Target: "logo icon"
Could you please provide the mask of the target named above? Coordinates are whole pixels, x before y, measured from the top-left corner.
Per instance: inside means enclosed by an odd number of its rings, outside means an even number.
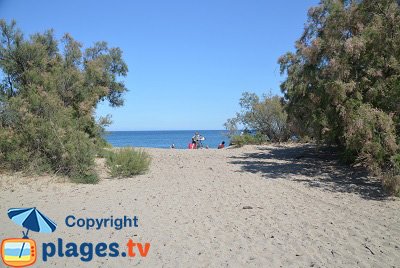
[[[27,229],[23,234],[23,238],[14,238],[4,239],[1,244],[1,254],[3,261],[7,266],[16,267],[22,267],[29,266],[35,263],[37,255],[36,252],[36,244],[34,240],[28,238],[29,231],[45,233],[50,233],[56,230],[57,225],[34,207],[35,208],[13,208],[8,210],[8,216],[13,222]]]
[[[7,265],[13,267],[22,267],[29,266],[35,263],[36,259],[36,244],[34,240],[30,239],[24,239],[13,238],[9,239],[4,239],[1,245],[3,262]]]

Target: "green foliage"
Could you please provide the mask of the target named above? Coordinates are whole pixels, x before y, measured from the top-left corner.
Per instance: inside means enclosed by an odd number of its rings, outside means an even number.
[[[239,124],[248,129],[254,130],[262,136],[266,136],[268,140],[275,141],[284,141],[288,139],[290,135],[289,128],[287,122],[287,116],[281,98],[278,96],[263,96],[262,100],[255,93],[244,92],[240,100],[241,112],[237,114],[235,118],[228,119],[224,126],[231,133],[237,133],[237,125]]]
[[[400,197],[400,175],[396,175],[390,174],[392,175],[385,174],[383,178],[383,184],[385,188],[389,191],[389,193],[394,195],[398,197]]]
[[[102,158],[106,158],[110,153],[110,149],[112,148],[102,147],[104,148],[99,148],[97,151],[97,157]]]
[[[228,133],[227,136],[232,137],[236,135],[237,135],[238,131],[238,119],[236,118],[229,118],[231,119],[227,119],[227,120],[224,124],[225,129],[229,132]]]
[[[90,172],[81,173],[71,177],[71,180],[76,183],[89,184],[95,184],[99,182],[99,178],[97,174],[93,171],[88,171]]]
[[[391,157],[391,170],[385,174],[384,173],[383,179],[383,183],[385,187],[389,190],[389,192],[399,197],[400,197],[400,153],[398,153]]]
[[[313,142],[312,138],[311,138],[307,135],[302,135],[304,136],[300,136],[299,141],[301,143],[308,143]]]
[[[122,82],[117,81],[117,77],[127,75],[127,67],[121,57],[121,51],[117,48],[109,49],[104,41],[82,52],[80,44],[67,34],[61,39],[63,52],[59,52],[59,43],[54,37],[53,31],[47,31],[43,34],[34,34],[29,39],[25,39],[13,20],[9,25],[4,20],[0,20],[0,147],[0,164],[2,168],[32,172],[52,172],[69,176],[76,182],[91,183],[97,182],[97,176],[93,171],[95,154],[105,143],[101,136],[104,126],[111,123],[110,117],[102,118],[97,123],[94,118],[94,111],[98,102],[108,100],[112,106],[122,105],[122,93],[127,91]]]
[[[345,139],[345,151],[350,155],[354,155],[355,159],[364,164],[367,164],[369,169],[377,173],[390,159],[396,152],[398,148],[395,137],[395,128],[391,116],[378,109],[374,108],[369,104],[362,104],[361,106],[353,110],[349,117],[349,122],[346,123],[344,135]]]
[[[400,153],[395,154],[397,155],[392,156],[391,161],[393,168],[393,169],[396,173],[400,173]]]
[[[395,0],[375,0],[351,1],[324,0],[319,5],[309,10],[307,23],[303,34],[296,44],[296,53],[288,53],[280,58],[281,72],[287,76],[281,87],[287,101],[287,110],[290,123],[300,130],[301,134],[306,134],[318,140],[339,145],[346,160],[363,164],[376,173],[386,172],[391,159],[400,150],[397,142],[400,130],[400,7]]]
[[[246,134],[242,135],[237,135],[231,136],[231,144],[237,146],[237,147],[241,147],[244,145],[260,145],[268,141],[267,137],[259,133],[258,133],[255,135]]]
[[[113,177],[127,177],[142,174],[148,171],[151,160],[151,158],[149,154],[141,150],[137,151],[132,148],[123,148],[116,151],[109,151],[105,154],[106,158],[106,163]]]

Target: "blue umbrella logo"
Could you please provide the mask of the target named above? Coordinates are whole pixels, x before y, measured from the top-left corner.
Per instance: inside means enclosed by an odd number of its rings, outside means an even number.
[[[51,220],[34,207],[35,208],[12,208],[8,210],[8,215],[11,220],[15,223],[27,229],[25,232],[23,230],[23,239],[28,238],[29,231],[39,232],[44,233],[50,233],[55,231],[57,226],[56,223]],[[25,243],[23,243],[19,256],[20,258],[24,247]]]

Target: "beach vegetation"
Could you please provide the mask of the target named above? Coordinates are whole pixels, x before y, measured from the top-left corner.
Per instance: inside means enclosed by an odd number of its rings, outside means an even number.
[[[227,120],[224,124],[225,129],[227,130],[227,134],[226,135],[231,138],[234,136],[239,134],[238,123],[239,123],[237,118],[235,117],[236,118],[231,118],[227,119]]]
[[[241,109],[241,111],[237,113],[235,117],[227,120],[224,127],[231,133],[236,133],[240,125],[242,128],[254,131],[257,135],[248,135],[241,137],[232,136],[238,143],[245,142],[257,143],[261,141],[266,141],[279,142],[288,140],[290,136],[290,131],[287,122],[287,114],[284,108],[283,99],[276,95],[265,95],[260,98],[257,94],[249,92],[244,92],[239,102]]]
[[[112,177],[126,177],[143,174],[148,171],[151,160],[150,155],[146,152],[142,150],[136,150],[132,148],[127,147],[114,150],[108,150],[105,156],[106,158],[106,163]]]
[[[230,141],[232,146],[233,145],[239,147],[241,147],[245,145],[261,145],[267,142],[268,142],[268,137],[259,133],[258,133],[254,135],[250,134],[237,135],[231,136]]]
[[[400,123],[400,12],[398,1],[394,0],[372,1],[374,0],[351,1],[323,0],[319,5],[309,10],[308,19],[303,34],[296,42],[296,52],[288,52],[279,59],[282,74],[287,76],[280,88],[284,94],[289,123],[295,126],[302,133],[320,142],[337,145],[346,161],[364,166],[374,173],[383,178],[383,183],[390,192],[399,194],[400,183],[398,166]]]
[[[32,35],[27,39],[17,27],[15,20],[10,23],[0,19],[0,164],[2,168],[30,173],[50,172],[71,177],[74,181],[88,183],[98,182],[97,176],[94,170],[94,159],[97,151],[105,145],[102,135],[105,126],[111,122],[109,117],[95,119],[94,112],[98,102],[108,101],[111,106],[117,107],[123,104],[122,94],[127,90],[124,84],[119,78],[127,75],[128,68],[122,58],[122,51],[118,48],[109,48],[105,42],[97,42],[91,47],[83,49],[82,44],[73,39],[69,34],[65,34],[61,40],[57,40],[52,30]]]

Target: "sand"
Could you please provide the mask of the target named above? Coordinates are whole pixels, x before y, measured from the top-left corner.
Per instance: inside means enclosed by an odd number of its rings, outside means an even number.
[[[73,184],[56,177],[23,177],[19,174],[1,175],[0,230],[1,239],[8,237],[20,237],[22,228],[12,223],[5,212],[12,207],[30,207],[35,206],[58,224],[57,230],[51,234],[31,233],[30,237],[38,243],[38,266],[44,267],[41,257],[42,243],[55,242],[61,237],[65,243],[100,242],[119,242],[121,247],[131,238],[136,242],[150,242],[151,246],[147,257],[108,257],[102,258],[94,256],[92,262],[82,262],[78,258],[54,257],[47,261],[46,266],[69,267],[177,267],[400,267],[400,199],[386,196],[378,183],[367,177],[362,170],[355,170],[339,165],[334,154],[326,149],[318,152],[310,145],[248,146],[239,149],[201,150],[146,149],[153,157],[150,171],[146,174],[131,178],[111,179],[103,169],[101,182],[96,185]],[[136,228],[89,230],[66,226],[65,219],[69,215],[92,218],[138,216],[140,226]]]

